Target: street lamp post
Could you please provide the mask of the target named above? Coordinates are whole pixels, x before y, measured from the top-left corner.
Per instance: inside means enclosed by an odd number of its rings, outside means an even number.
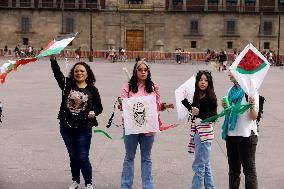
[[[280,60],[281,62],[280,57],[280,41],[281,25],[281,19],[280,8],[283,4],[284,6],[284,0],[279,0],[278,7],[278,40],[277,55],[277,60],[276,65],[279,66],[280,66],[281,63]]]
[[[263,13],[261,10],[260,12],[259,21],[260,19],[259,24],[259,46],[258,44],[259,49],[257,50],[261,51],[261,44],[262,30],[262,19]]]
[[[89,25],[90,29],[90,35],[89,33],[90,37],[90,46],[89,61],[92,62],[93,62],[93,51],[92,40],[93,36],[92,29],[92,9],[90,9],[90,27]]]
[[[62,20],[61,31],[63,34],[64,30],[64,0],[61,0],[61,22]]]

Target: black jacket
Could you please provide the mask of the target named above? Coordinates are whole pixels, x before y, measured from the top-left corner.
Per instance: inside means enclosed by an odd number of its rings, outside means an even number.
[[[92,119],[89,119],[88,116],[89,111],[93,111],[95,112],[95,116],[97,116],[102,113],[103,108],[101,102],[100,96],[97,88],[93,85],[88,84],[86,88],[86,89],[90,91],[91,97],[91,104],[87,106],[86,111],[85,111],[76,116],[76,119],[73,119],[72,115],[69,113],[67,106],[67,99],[69,94],[72,89],[74,90],[74,89],[78,88],[75,83],[70,80],[70,78],[64,76],[60,69],[60,68],[56,60],[51,60],[51,67],[54,74],[54,76],[59,86],[62,91],[62,99],[60,109],[58,116],[58,119],[66,125],[67,125],[72,128],[84,129],[89,128],[93,126],[98,126],[98,121],[97,123],[96,117]]]

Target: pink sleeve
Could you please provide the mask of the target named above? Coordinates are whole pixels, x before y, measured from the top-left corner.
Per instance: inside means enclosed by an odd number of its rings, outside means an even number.
[[[121,93],[121,98],[128,98],[129,96],[129,87],[128,83],[126,83],[122,86]]]
[[[154,82],[154,91],[156,95],[156,98],[157,108],[159,112],[161,109],[160,94],[158,87]]]

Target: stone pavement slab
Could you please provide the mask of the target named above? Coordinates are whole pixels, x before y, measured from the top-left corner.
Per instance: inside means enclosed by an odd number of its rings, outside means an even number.
[[[4,116],[0,131],[0,189],[65,189],[70,183],[71,177],[67,152],[62,139],[59,133],[57,115],[60,103],[61,93],[53,76],[50,66],[50,62],[46,59],[42,59],[35,63],[31,63],[8,75],[6,83],[0,86],[0,99],[4,105]],[[134,62],[120,63],[109,63],[104,60],[96,60],[90,64],[95,73],[97,80],[96,85],[101,95],[104,111],[98,118],[99,124],[98,128],[107,130],[115,139],[110,140],[99,134],[93,134],[90,156],[93,169],[94,188],[99,189],[118,189],[120,185],[120,178],[124,154],[124,146],[123,141],[119,139],[122,134],[122,128],[113,125],[110,129],[105,128],[113,107],[114,100],[120,93],[120,89],[123,83],[127,81],[125,74],[122,69],[125,65],[131,74]],[[284,70],[272,67],[259,92],[267,98],[264,110],[264,117],[261,123],[259,141],[257,148],[256,161],[260,189],[284,189],[284,166],[283,161],[284,151],[283,144],[284,132],[282,131],[284,119],[283,113],[284,91]],[[156,136],[152,154],[155,185],[157,189],[181,189],[190,188],[193,174],[191,168],[193,156],[187,153],[186,148],[188,141],[189,125],[184,125],[161,133]],[[177,65],[170,62],[164,63],[151,63],[152,78],[159,86],[162,101],[175,103],[174,90],[200,69],[207,69],[212,70],[215,89],[219,102],[226,93],[231,84],[225,73],[214,71],[212,67],[203,63]],[[220,129],[223,119],[215,126],[216,136],[212,150],[212,168],[217,189],[228,189],[228,170],[225,144],[220,137]],[[138,148],[137,156],[135,160],[135,170],[134,189],[142,188],[140,176],[140,153]],[[176,121],[177,115],[175,109],[161,113],[162,118],[165,123],[171,123]],[[114,123],[121,124],[121,113],[117,111],[115,116]],[[64,60],[59,60],[62,70],[66,71]],[[70,60],[68,71],[76,60]],[[0,59],[0,64],[6,63],[7,59]],[[241,188],[244,188],[243,176]]]

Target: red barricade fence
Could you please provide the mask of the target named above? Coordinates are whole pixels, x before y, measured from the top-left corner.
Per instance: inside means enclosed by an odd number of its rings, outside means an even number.
[[[134,60],[138,57],[143,58],[150,62],[163,61],[175,61],[176,57],[176,53],[175,52],[171,52],[149,51],[126,51],[125,53],[127,60]],[[204,52],[183,52],[180,54],[184,62],[193,61],[205,61],[206,57],[206,53]],[[108,58],[109,54],[109,50],[97,50],[90,53],[90,51],[81,51],[80,53],[80,57],[83,58],[89,58],[91,53],[94,59],[95,58]],[[76,55],[75,50],[71,50],[67,49],[67,50],[62,51],[60,55],[63,57],[70,58],[76,58]],[[8,50],[6,54],[5,55],[4,49],[0,49],[0,57],[3,56],[14,56],[14,54],[13,50],[9,49]],[[231,62],[233,61],[233,55],[232,53],[228,53],[228,61]],[[280,60],[283,64],[284,60],[284,55],[280,55]],[[34,50],[35,54],[36,54],[40,53],[36,50],[35,51]],[[118,56],[118,50],[114,53]]]

